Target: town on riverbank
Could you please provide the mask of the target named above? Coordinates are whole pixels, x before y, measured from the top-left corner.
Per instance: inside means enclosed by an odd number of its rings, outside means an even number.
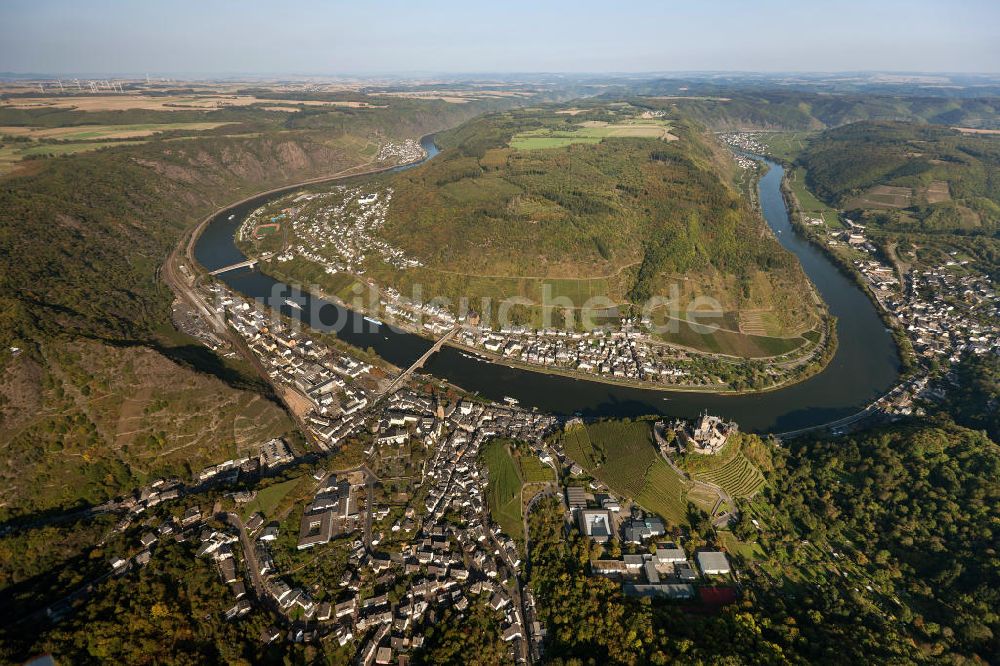
[[[723,325],[723,313],[699,310],[675,313],[656,310],[629,316],[618,315],[615,308],[582,309],[575,326],[539,326],[499,320],[511,308],[502,303],[486,312],[413,294],[409,296],[366,275],[366,267],[372,260],[400,272],[422,266],[421,262],[379,236],[393,197],[393,188],[356,185],[288,194],[251,212],[239,226],[237,246],[264,259],[260,269],[290,281],[310,275],[317,284],[309,288],[344,307],[415,334],[436,339],[459,324],[462,329],[448,343],[496,362],[630,386],[706,392],[740,392],[778,388],[797,382],[821,370],[833,355],[836,343],[827,319],[796,338],[767,337],[758,314],[743,321]],[[694,347],[714,335],[722,336],[733,349],[712,352]]]
[[[942,395],[943,389],[939,382],[930,382],[933,376],[939,377],[965,356],[1000,352],[1000,309],[995,288],[989,277],[971,269],[970,260],[957,250],[950,251],[941,265],[928,266],[917,260],[916,250],[912,248],[906,261],[898,241],[884,232],[871,229],[839,211],[834,219],[827,215],[802,213],[801,205],[792,189],[785,186],[784,195],[793,207],[792,218],[798,231],[823,250],[845,271],[852,274],[878,308],[882,317],[896,332],[904,359],[913,366],[904,383],[886,397],[880,407],[889,414],[906,415],[913,413],[915,398],[933,399]],[[762,155],[772,153],[764,134],[752,132],[723,133],[722,139],[735,150],[742,168],[756,170],[758,164],[746,155]]]

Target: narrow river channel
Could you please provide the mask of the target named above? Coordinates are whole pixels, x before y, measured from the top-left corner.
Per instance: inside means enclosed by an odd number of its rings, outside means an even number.
[[[794,231],[779,187],[784,173],[782,165],[766,160],[768,170],[759,183],[760,203],[765,219],[783,246],[796,255],[837,321],[838,350],[827,368],[813,377],[786,388],[758,394],[734,396],[631,388],[511,368],[475,358],[447,346],[429,360],[423,371],[491,399],[514,398],[527,407],[563,415],[578,413],[587,416],[629,416],[659,414],[690,418],[703,410],[736,420],[744,430],[783,432],[825,423],[853,414],[890,388],[899,376],[900,363],[896,346],[867,295],[820,250]],[[256,270],[240,269],[218,276],[230,287],[248,297],[263,300],[280,293],[304,303],[302,311],[281,305],[284,314],[307,321],[321,330],[338,330],[338,337],[360,348],[371,348],[383,358],[399,367],[407,367],[433,344],[429,340],[385,326],[375,327],[359,321],[361,315],[298,291]],[[292,187],[222,211],[206,226],[195,246],[195,259],[210,271],[246,259],[235,245],[234,235],[245,216],[261,205],[299,187]],[[430,158],[438,152],[430,136],[421,141]]]

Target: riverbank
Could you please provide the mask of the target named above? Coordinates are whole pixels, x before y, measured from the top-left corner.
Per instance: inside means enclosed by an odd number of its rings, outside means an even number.
[[[446,346],[428,360],[423,373],[488,399],[516,398],[524,405],[558,415],[580,414],[595,417],[629,417],[652,414],[691,419],[706,410],[738,422],[745,431],[789,431],[833,421],[858,412],[893,385],[898,375],[898,357],[893,344],[867,296],[810,243],[794,234],[779,189],[781,168],[766,171],[758,186],[763,216],[782,244],[796,255],[826,305],[839,342],[827,367],[790,385],[750,393],[685,391],[672,387],[630,386],[599,381],[595,378],[546,373],[542,367],[520,368],[481,359],[481,350],[463,350]],[[263,273],[244,269],[220,275],[218,279],[245,296],[257,299],[271,298],[276,294],[297,294],[305,310],[322,314],[307,321],[304,313],[287,313],[324,331],[335,332],[344,342],[360,349],[369,349],[397,367],[408,367],[431,346],[423,337],[384,326],[375,330],[362,322],[363,315],[309,294],[303,294]],[[251,203],[223,210],[203,231],[193,253],[198,262],[209,270],[246,260],[234,243],[234,233],[248,212],[266,202],[256,199]]]
[[[654,390],[714,394],[746,395],[788,387],[821,371],[835,352],[836,335],[830,335],[833,319],[805,275],[790,274],[793,284],[809,283],[796,300],[808,311],[794,337],[780,338],[761,329],[754,336],[743,333],[744,310],[736,323],[730,312],[729,324],[713,336],[697,329],[692,335],[690,322],[680,318],[680,335],[654,335],[615,314],[612,330],[572,335],[545,335],[543,331],[516,331],[468,325],[449,346],[474,352],[499,365],[614,385]],[[328,190],[315,188],[312,195],[294,193],[272,200],[249,214],[248,223],[240,224],[235,247],[247,256],[277,257],[260,263],[256,268],[282,284],[310,283],[306,289],[339,307],[376,320],[385,318],[399,330],[430,341],[457,322],[453,314],[399,297],[384,274],[377,281],[368,276],[364,266],[340,259],[342,253],[359,254],[356,242],[377,244],[370,232],[361,230],[364,224],[381,224],[386,210],[378,205],[360,219],[376,221],[362,223],[343,218],[344,203]],[[294,222],[282,225],[281,246],[275,245],[273,233],[263,245],[247,231],[263,219],[278,219],[294,209]],[[365,182],[353,181],[346,201],[358,196]],[[323,201],[335,197],[321,206],[288,202],[319,197]],[[381,189],[368,187],[365,205],[376,199]],[[759,215],[760,235],[768,234],[765,218]],[[758,170],[746,171],[756,188]],[[755,314],[760,322],[776,313]],[[691,342],[690,347],[673,341]]]
[[[672,392],[711,395],[727,395],[732,396],[751,395],[783,389],[808,379],[822,370],[833,356],[837,345],[834,323],[830,317],[824,318],[825,330],[821,332],[821,339],[811,347],[809,353],[801,357],[782,361],[780,365],[806,367],[808,371],[790,377],[783,381],[760,388],[743,390],[722,386],[718,388],[704,385],[672,385],[643,381],[631,381],[618,377],[576,371],[571,368],[527,363],[480,348],[468,345],[452,339],[445,343],[448,347],[471,354],[489,363],[545,375],[552,375],[613,386],[619,386],[667,393]],[[311,288],[315,296],[365,317],[384,318],[383,313],[348,304],[340,297],[314,285]],[[405,321],[391,320],[385,323],[395,329],[434,343],[437,339],[421,327],[412,325]],[[684,349],[710,359],[725,362],[734,366],[747,361],[738,357],[717,356]],[[272,267],[263,273],[281,281],[294,281],[294,277]],[[822,350],[819,363],[815,361],[816,350]],[[663,347],[674,348],[664,342]],[[764,361],[768,359],[751,359],[755,361]]]
[[[810,227],[804,223],[801,205],[788,182],[787,170],[780,189],[792,223],[797,232],[810,241],[815,247],[821,251],[848,277],[866,294],[885,326],[891,330],[895,345],[903,366],[903,371],[899,380],[908,379],[919,367],[907,334],[902,328],[898,320],[882,307],[869,285],[857,268],[844,257],[832,249],[820,239]]]

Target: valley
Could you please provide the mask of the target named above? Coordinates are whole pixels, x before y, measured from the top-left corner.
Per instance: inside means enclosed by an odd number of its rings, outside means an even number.
[[[55,92],[53,83],[10,84],[0,96],[0,142],[10,158],[0,179],[0,561],[0,659],[13,662],[44,652],[64,661],[259,663],[459,663],[472,653],[487,663],[849,662],[981,662],[996,648],[996,568],[992,562],[998,474],[994,112],[986,87],[921,97],[894,84],[791,76],[760,80],[601,77],[349,82],[106,82],[109,88]]]

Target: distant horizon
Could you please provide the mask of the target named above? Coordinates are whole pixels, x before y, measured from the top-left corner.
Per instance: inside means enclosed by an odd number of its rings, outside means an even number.
[[[94,0],[84,3],[67,0],[6,0],[0,4],[0,71],[55,75],[93,72],[183,73],[187,76],[333,76],[340,75],[371,76],[417,72],[466,74],[490,72],[634,75],[659,72],[851,73],[870,72],[975,74],[1000,71],[999,3],[988,0],[844,0],[836,5],[769,0],[753,3],[725,0],[705,4],[641,2],[618,8],[589,0],[538,3],[516,0],[500,5],[434,0],[418,4],[392,0],[355,3],[302,0],[291,12],[260,0],[203,2],[186,0],[167,3]]]
[[[563,76],[575,78],[592,77],[695,77],[712,75],[777,77],[784,76],[845,76],[849,75],[866,76],[881,75],[907,77],[933,76],[940,77],[1000,77],[1000,71],[890,70],[873,69],[869,70],[651,70],[537,71],[500,70],[490,71],[405,70],[353,71],[318,73],[287,71],[224,71],[210,72],[150,71],[146,72],[104,71],[54,71],[48,72],[26,71],[0,71],[0,79],[20,79],[71,77],[115,77],[140,79],[145,77],[156,78],[170,77],[209,80],[244,77],[249,78],[269,78],[280,77],[310,79],[361,79],[375,77],[398,78],[402,79],[427,77],[472,78],[507,77],[528,76],[532,77]]]

